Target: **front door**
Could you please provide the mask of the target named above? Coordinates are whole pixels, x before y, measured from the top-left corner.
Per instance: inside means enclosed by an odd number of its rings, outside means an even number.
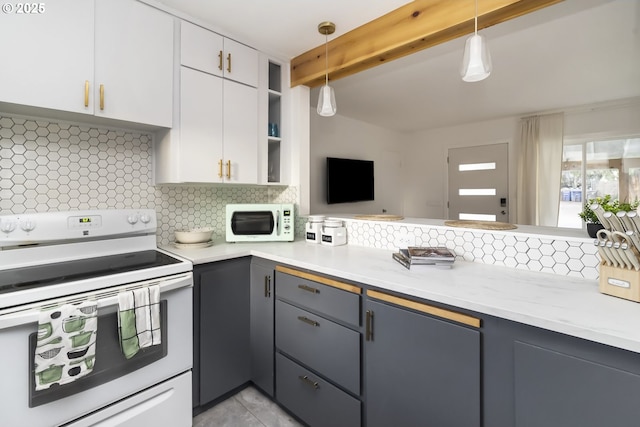
[[[448,182],[449,194],[448,203],[449,213],[448,218],[454,220],[476,220],[508,222],[508,143],[450,149],[448,153]]]

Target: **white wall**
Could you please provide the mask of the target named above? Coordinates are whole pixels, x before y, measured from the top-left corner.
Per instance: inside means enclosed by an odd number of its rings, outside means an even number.
[[[515,219],[518,150],[519,116],[436,129],[412,134],[406,138],[404,157],[405,187],[404,213],[407,217],[446,218],[447,213],[446,204],[448,187],[446,158],[449,148],[483,145],[504,142],[509,143],[509,166],[510,222]],[[565,113],[565,139],[614,137],[622,134],[631,135],[640,135],[640,99],[635,99],[585,107],[570,109]]]
[[[448,188],[446,158],[449,149],[507,142],[509,146],[509,194],[510,222],[515,219],[518,149],[517,140],[520,116],[511,117],[436,129],[408,134],[398,133],[337,115],[331,118],[321,118],[312,109],[311,114],[311,153],[310,157],[311,213],[381,213],[381,209],[408,217],[443,219],[448,215],[446,205]],[[565,139],[603,138],[614,137],[622,134],[640,136],[640,99],[631,99],[584,107],[568,109],[565,114]],[[339,205],[327,205],[324,201],[324,161],[325,156],[338,156],[373,159],[376,163],[376,201]]]
[[[399,189],[403,186],[401,173],[402,143],[403,134],[338,115],[331,117],[320,117],[313,107],[310,111],[310,214],[369,214],[382,213],[384,209],[390,214],[402,214],[403,196]],[[374,160],[375,201],[348,203],[327,205],[326,201],[325,182],[325,165],[326,157],[338,157],[370,160]]]

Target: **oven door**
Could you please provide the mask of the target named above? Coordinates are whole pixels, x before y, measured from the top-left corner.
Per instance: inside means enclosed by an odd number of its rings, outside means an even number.
[[[2,425],[51,426],[74,422],[84,425],[100,424],[118,426],[130,425],[128,420],[154,419],[140,416],[144,413],[158,415],[167,410],[167,415],[179,421],[171,425],[191,425],[191,403],[190,390],[192,359],[192,294],[193,278],[190,272],[177,275],[39,303],[16,309],[3,310],[0,314],[0,393],[2,400]],[[35,391],[33,368],[35,336],[40,308],[47,305],[80,301],[91,298],[98,302],[98,325],[94,371],[74,382],[43,391]],[[160,284],[162,344],[148,348],[128,360],[121,355],[117,333],[117,295],[120,291],[154,284]],[[187,380],[190,386],[185,389],[184,384]]]

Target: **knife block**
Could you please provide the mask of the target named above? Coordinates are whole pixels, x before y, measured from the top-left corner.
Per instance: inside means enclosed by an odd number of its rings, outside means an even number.
[[[629,300],[636,302],[640,302],[640,272],[633,269],[629,269],[609,266],[605,264],[600,265],[599,292],[609,295]]]

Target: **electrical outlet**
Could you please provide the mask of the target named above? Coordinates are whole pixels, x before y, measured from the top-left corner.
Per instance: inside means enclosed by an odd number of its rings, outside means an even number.
[[[395,242],[395,246],[399,248],[406,248],[409,246],[414,246],[415,244],[415,238],[414,236],[407,233],[401,233],[397,235],[396,234]]]

